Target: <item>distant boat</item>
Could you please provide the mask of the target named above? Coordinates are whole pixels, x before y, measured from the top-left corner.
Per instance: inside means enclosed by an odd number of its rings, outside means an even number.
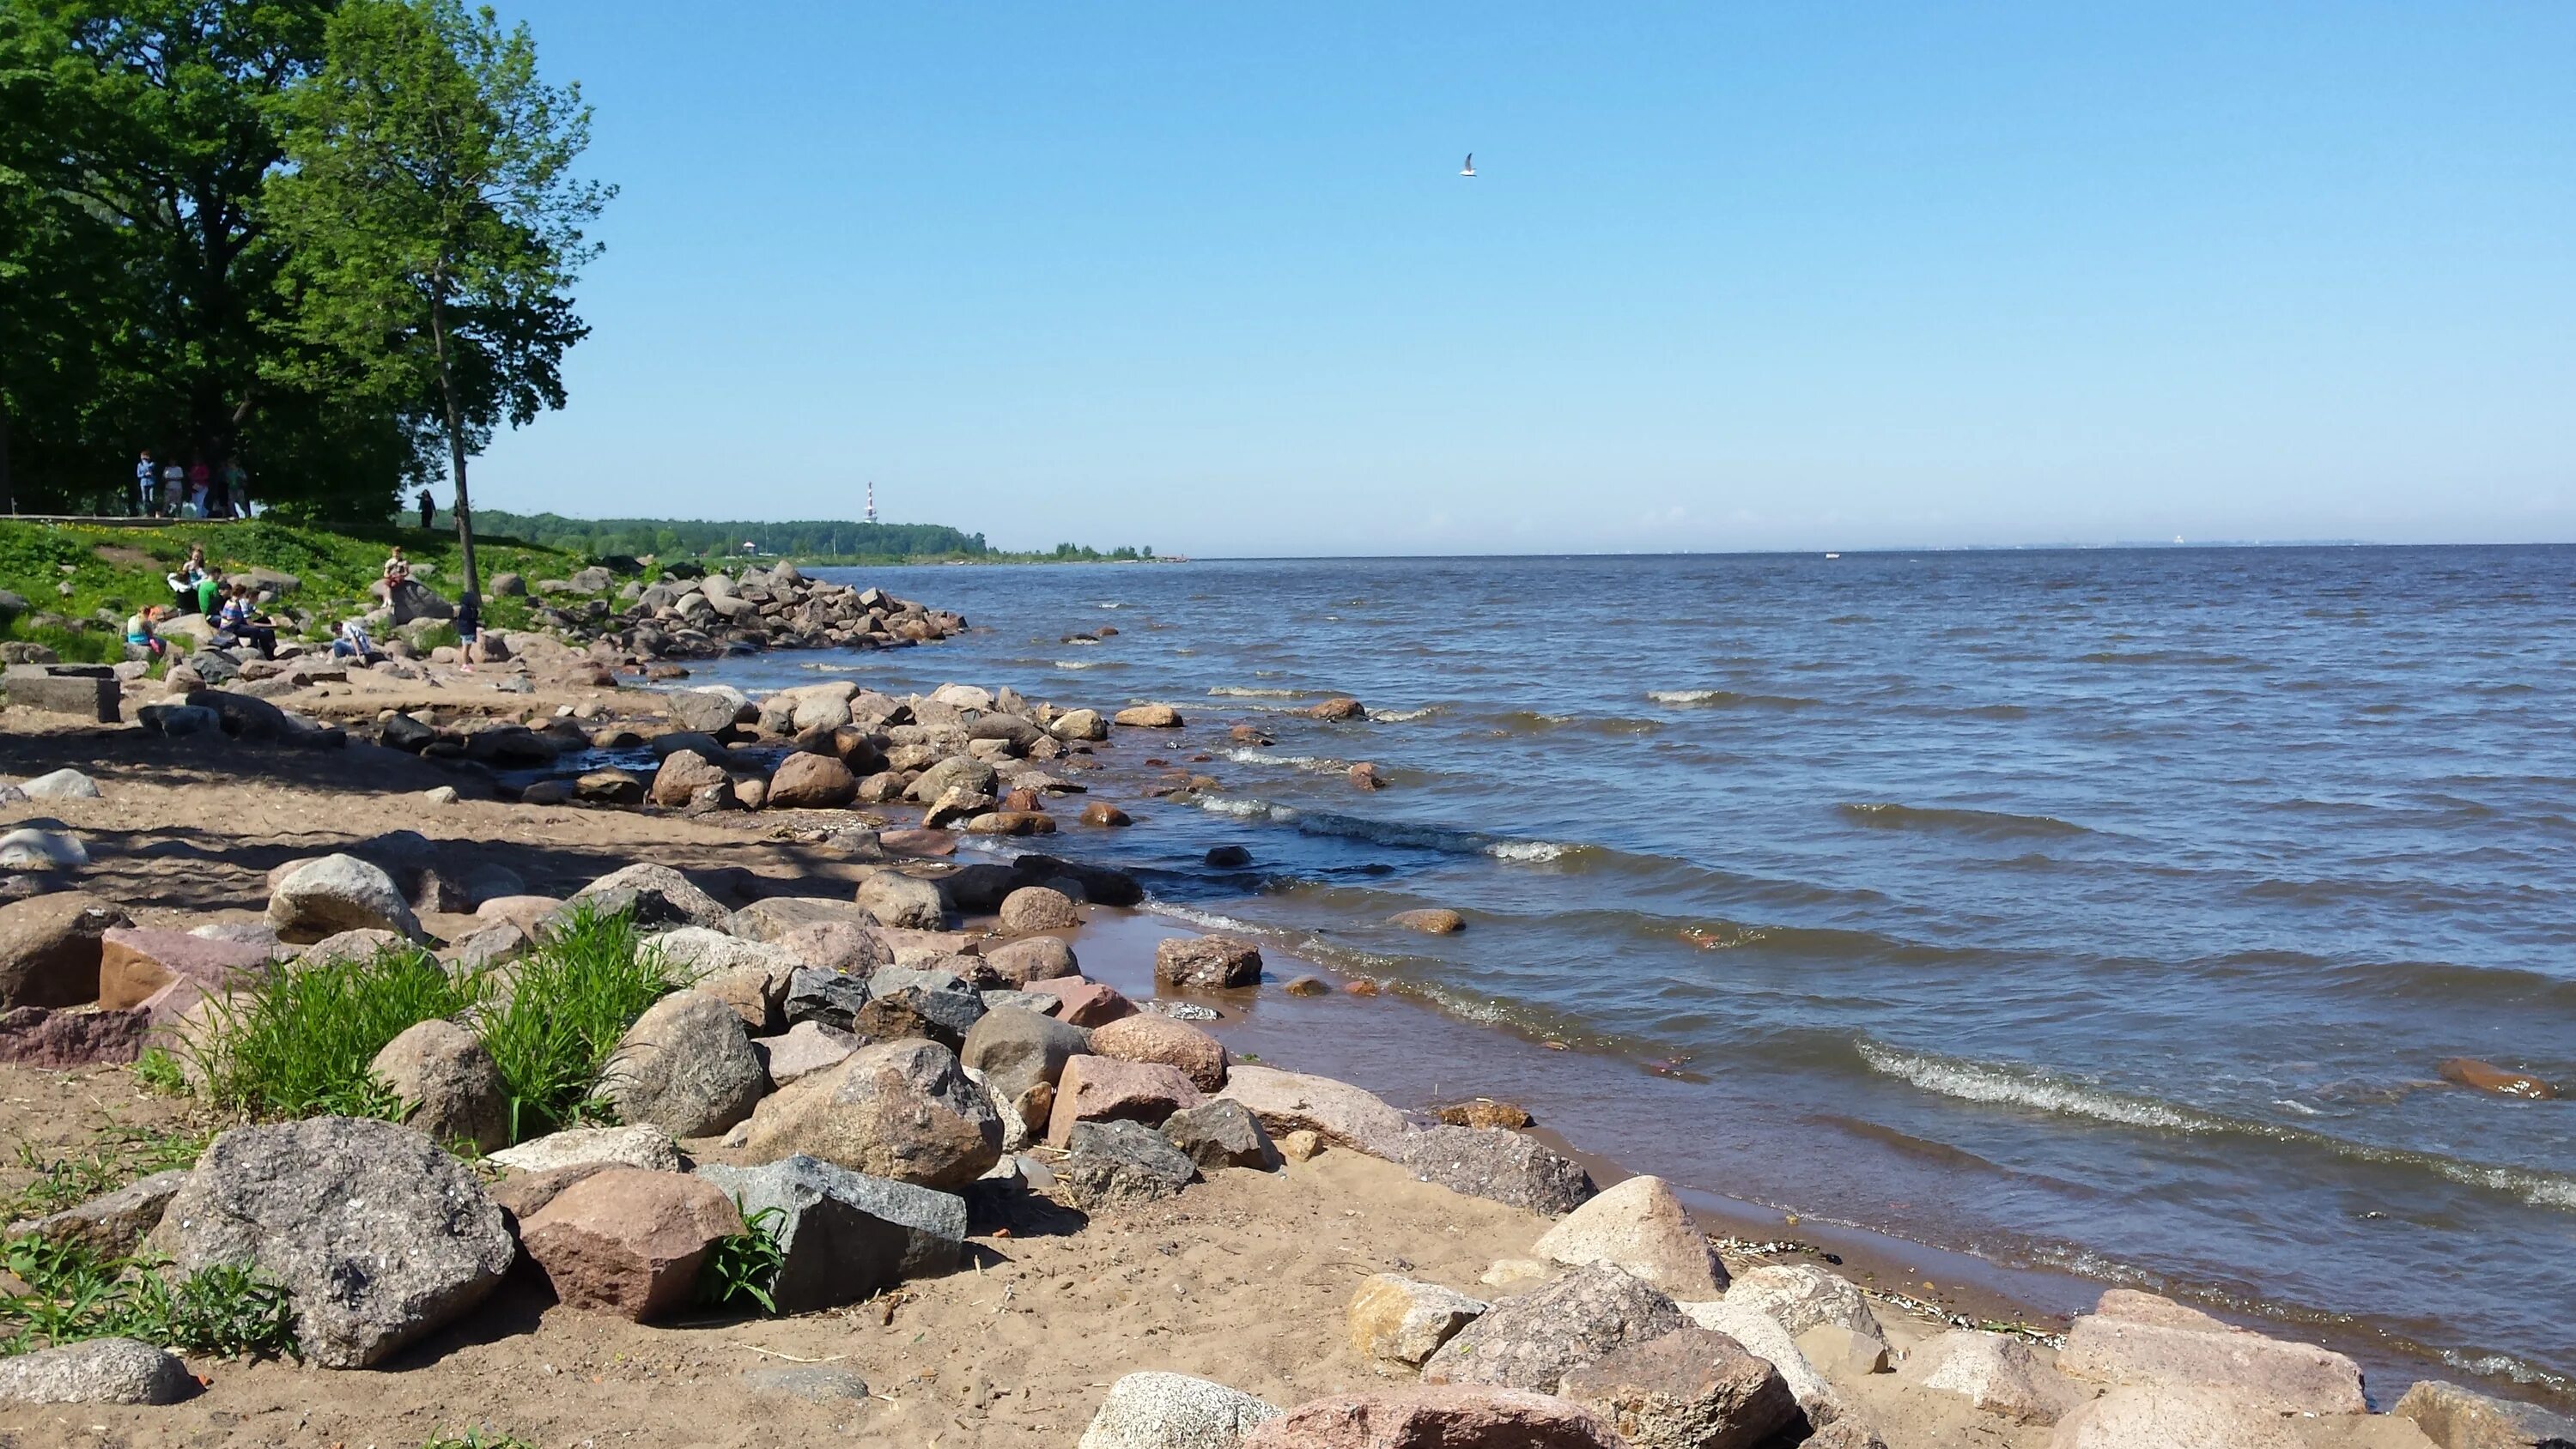
[[[1463,177],[1474,178],[1477,174],[1473,166],[1473,154],[1468,152],[1463,165],[1462,170],[1459,174]]]
[[[1837,560],[1842,556],[1837,552],[1828,552],[1824,554],[1824,558],[1828,560]]]

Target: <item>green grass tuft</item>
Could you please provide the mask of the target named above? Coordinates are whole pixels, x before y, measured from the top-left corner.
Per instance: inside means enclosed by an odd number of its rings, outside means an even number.
[[[421,1449],[540,1449],[534,1442],[507,1433],[488,1437],[480,1429],[469,1429],[461,1436],[445,1436],[424,1441]]]
[[[165,1264],[147,1257],[109,1258],[80,1246],[24,1236],[0,1244],[0,1260],[27,1288],[0,1301],[0,1356],[97,1338],[127,1337],[187,1352],[241,1357],[297,1353],[293,1308],[287,1290],[244,1267],[213,1265],[174,1279],[163,1275]]]
[[[777,1279],[786,1259],[779,1235],[778,1224],[785,1218],[782,1208],[771,1207],[745,1215],[746,1231],[719,1239],[711,1248],[701,1270],[697,1293],[701,1302],[714,1308],[756,1306],[763,1314],[777,1313],[774,1293]]]
[[[403,1105],[370,1075],[372,1060],[396,1035],[421,1021],[455,1016],[482,1002],[490,989],[484,975],[455,976],[417,947],[398,946],[368,956],[282,966],[244,994],[213,1000],[214,1027],[194,1047],[208,1096],[216,1106],[260,1119],[290,1119],[325,1114],[401,1119]]]
[[[602,915],[578,904],[571,918],[517,964],[508,998],[485,1012],[480,1032],[511,1095],[513,1141],[522,1141],[605,1113],[591,1098],[601,1072],[621,1036],[645,1010],[678,984],[657,950],[642,941],[628,913]]]
[[[188,1090],[182,1063],[172,1052],[160,1045],[144,1049],[132,1069],[137,1082],[149,1090],[163,1095],[184,1096]]]

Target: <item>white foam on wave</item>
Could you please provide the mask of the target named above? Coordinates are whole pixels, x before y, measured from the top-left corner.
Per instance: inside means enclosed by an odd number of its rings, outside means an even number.
[[[1484,853],[1503,860],[1527,863],[1543,863],[1558,860],[1585,847],[1546,841],[1498,841],[1484,847]]]
[[[1207,930],[1244,934],[1259,933],[1260,928],[1251,923],[1219,914],[1162,901],[1149,899],[1144,906],[1149,912],[1185,922]]]
[[[1372,722],[1385,723],[1396,723],[1417,721],[1430,717],[1437,712],[1436,706],[1408,710],[1370,710],[1368,717]]]
[[[1350,768],[1346,762],[1326,758],[1298,755],[1281,755],[1248,748],[1234,748],[1225,752],[1224,758],[1243,764],[1290,768],[1321,773],[1340,773]]]
[[[1285,823],[1298,819],[1298,813],[1293,808],[1254,798],[1209,795],[1200,797],[1196,803],[1206,812],[1246,819],[1268,819]]]
[[[1226,685],[1211,686],[1207,691],[1210,696],[1244,698],[1290,699],[1299,697],[1304,691],[1288,689]]]
[[[1073,671],[1087,670],[1095,667],[1099,661],[1058,660],[1052,662],[1052,667],[1062,670]]]
[[[1108,601],[1098,603],[1097,607],[1106,610],[1114,610],[1126,607],[1123,602]]]
[[[1669,704],[1686,704],[1703,703],[1730,696],[1730,691],[1711,689],[1651,691],[1645,696],[1650,701]]]
[[[2190,1132],[2208,1131],[2219,1123],[2167,1105],[2144,1101],[2019,1069],[1900,1051],[1864,1041],[1857,1051],[1870,1068],[1930,1092],[1980,1104],[2016,1106],[2124,1124]]]

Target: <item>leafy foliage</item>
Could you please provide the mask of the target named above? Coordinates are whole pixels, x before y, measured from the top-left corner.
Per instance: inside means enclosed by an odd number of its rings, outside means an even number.
[[[461,1436],[444,1436],[423,1442],[422,1449],[539,1449],[534,1442],[509,1434],[487,1435],[479,1429],[468,1428]]]
[[[233,998],[211,998],[215,1026],[191,1047],[213,1104],[260,1119],[286,1119],[325,1113],[400,1119],[403,1106],[369,1072],[374,1057],[402,1031],[424,1020],[454,1016],[481,1002],[490,988],[482,975],[452,976],[435,960],[415,947],[394,946],[363,957],[348,957],[284,966]]]
[[[786,1259],[778,1225],[785,1219],[781,1208],[770,1207],[745,1215],[746,1231],[716,1240],[702,1266],[698,1289],[700,1302],[713,1307],[756,1306],[763,1314],[777,1313],[774,1295],[777,1279]]]
[[[22,1236],[0,1246],[0,1261],[28,1287],[24,1293],[0,1299],[0,1356],[103,1337],[127,1337],[188,1352],[236,1356],[294,1354],[297,1350],[291,1299],[285,1288],[239,1265],[211,1265],[175,1279],[163,1275],[163,1263],[147,1257],[109,1258],[79,1245]]]
[[[628,913],[601,914],[579,903],[567,921],[518,964],[508,999],[485,1011],[479,1027],[511,1096],[513,1141],[523,1140],[602,1114],[591,1093],[618,1040],[643,1012],[678,984],[658,951],[641,940]]]

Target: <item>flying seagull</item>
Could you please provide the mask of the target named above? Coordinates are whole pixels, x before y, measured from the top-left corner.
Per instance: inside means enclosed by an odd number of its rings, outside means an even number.
[[[1469,178],[1474,178],[1477,174],[1473,166],[1473,154],[1468,152],[1460,175]]]

